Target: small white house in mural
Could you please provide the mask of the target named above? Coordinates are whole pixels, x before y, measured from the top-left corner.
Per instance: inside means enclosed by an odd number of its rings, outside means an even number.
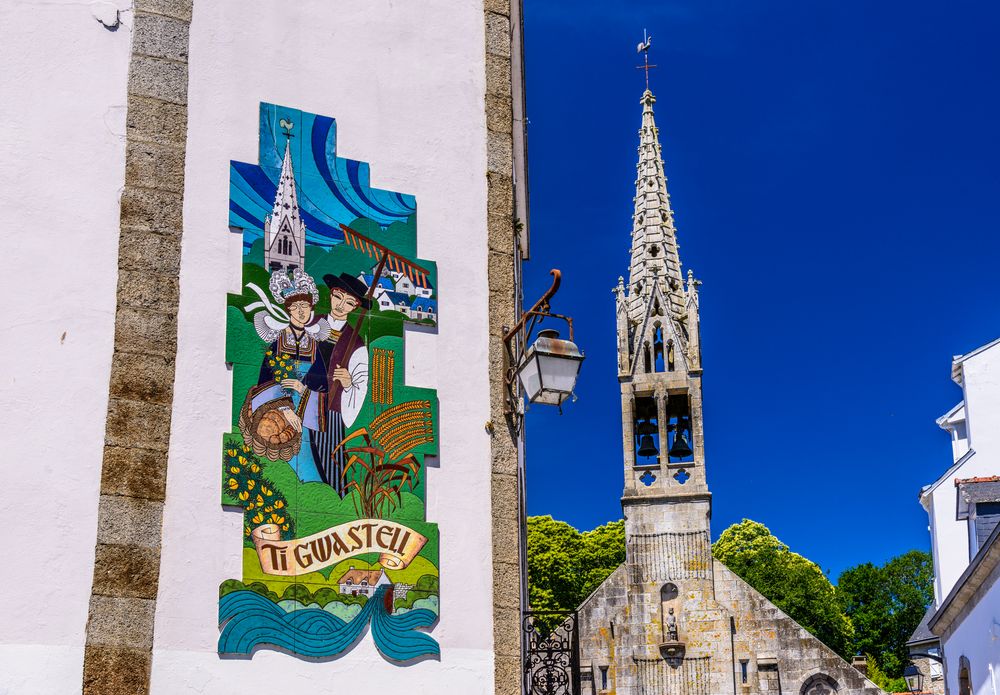
[[[395,290],[400,293],[410,296],[415,294],[415,288],[414,284],[406,274],[397,273],[393,273],[395,284]]]
[[[415,283],[415,293],[417,297],[431,298],[434,294],[434,288],[429,278],[425,278]]]
[[[416,279],[412,279],[405,274],[397,271],[387,271],[386,273],[393,281],[395,291],[411,296],[424,297],[429,298],[434,296],[434,286],[430,279],[425,277],[420,277]]]
[[[419,296],[413,300],[410,306],[410,317],[416,319],[435,319],[437,310],[436,300]]]
[[[397,311],[413,319],[436,319],[437,307],[433,285],[429,278],[421,278],[415,281],[401,273],[385,271],[374,288],[373,297],[379,309],[383,311]],[[374,277],[373,273],[362,273],[356,276],[367,285],[371,287]]]
[[[380,310],[385,306],[390,310],[397,311],[407,316],[412,318],[411,309],[412,301],[408,295],[398,292],[384,292],[379,299]]]
[[[338,581],[340,593],[346,595],[359,595],[372,596],[377,588],[391,583],[382,569],[370,570],[364,570],[356,569],[353,565]]]

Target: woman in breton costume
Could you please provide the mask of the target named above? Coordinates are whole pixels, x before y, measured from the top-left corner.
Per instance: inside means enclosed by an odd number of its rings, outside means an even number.
[[[272,274],[269,286],[272,297],[284,307],[283,311],[272,305],[259,291],[265,311],[258,311],[254,316],[254,325],[261,338],[269,343],[269,350],[262,363],[257,386],[252,392],[251,410],[254,411],[263,404],[279,398],[291,397],[293,408],[283,408],[278,411],[293,428],[301,432],[301,447],[289,462],[302,482],[323,481],[320,471],[320,459],[316,459],[314,442],[324,428],[323,399],[320,393],[307,387],[303,382],[319,356],[320,348],[331,334],[327,319],[314,317],[313,307],[318,300],[318,290],[312,277],[296,268],[290,277],[285,270],[277,270]],[[281,356],[289,356],[285,361],[286,369],[282,370],[280,363]]]

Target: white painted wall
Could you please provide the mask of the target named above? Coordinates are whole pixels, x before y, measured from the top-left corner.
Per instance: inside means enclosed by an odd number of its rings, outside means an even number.
[[[493,692],[492,583],[489,438],[483,426],[488,418],[486,239],[486,152],[483,6],[479,2],[366,0],[305,0],[293,3],[247,3],[240,0],[196,2],[191,28],[189,114],[177,375],[152,676],[153,693],[203,692],[217,695],[280,687],[284,692],[306,693],[397,691],[460,695]],[[384,662],[367,636],[357,648],[335,661],[315,663],[265,649],[249,660],[223,660],[216,655],[218,586],[223,579],[240,576],[241,518],[219,506],[219,439],[229,426],[231,377],[224,364],[225,292],[240,290],[240,239],[227,230],[229,159],[257,162],[259,101],[297,107],[337,118],[339,155],[371,162],[373,185],[417,195],[420,256],[439,263],[440,325],[438,334],[407,334],[407,373],[410,383],[437,388],[440,401],[441,468],[429,470],[428,520],[439,523],[441,538],[441,620],[431,634],[441,642],[442,659],[403,668]],[[204,551],[190,556],[192,545]]]
[[[947,692],[959,694],[958,681],[960,657],[965,656],[969,660],[971,680],[974,695],[995,695],[1000,692],[1000,583],[995,583],[979,600],[977,604],[944,644],[945,657],[947,665],[946,682]]]
[[[994,473],[1000,473],[1000,390],[1000,343],[965,360],[961,365],[963,373],[969,444],[980,455],[986,456],[994,462]]]
[[[96,21],[93,10],[113,12],[113,2],[82,3],[65,0],[0,1],[0,122],[0,203],[6,224],[0,290],[5,298],[0,331],[0,439],[3,443],[3,534],[9,547],[0,571],[0,694],[65,695],[81,691],[84,635],[92,577],[101,462],[113,338],[120,192],[124,178],[124,122],[131,17],[125,12],[119,31],[109,32]]]
[[[976,452],[958,468],[948,473],[934,489],[924,494],[922,501],[929,516],[935,572],[935,602],[940,605],[970,562],[969,527],[967,520],[957,520],[957,489],[954,484],[955,479],[1000,475],[1000,408],[1000,345],[995,345],[961,363],[968,445]]]
[[[953,460],[958,461],[970,449],[968,440],[964,401],[956,406],[953,411],[937,420],[937,424],[943,429],[948,432],[951,437]]]

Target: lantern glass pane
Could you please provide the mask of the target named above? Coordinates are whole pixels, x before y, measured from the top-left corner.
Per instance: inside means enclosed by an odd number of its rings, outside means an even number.
[[[526,359],[520,368],[517,374],[525,394],[530,402],[534,402],[540,389],[542,388],[542,379],[539,371],[537,354],[533,352],[529,352]]]
[[[577,359],[568,358],[557,355],[546,355],[542,354],[538,358],[543,388],[547,391],[555,391],[570,394],[574,389],[581,362]]]

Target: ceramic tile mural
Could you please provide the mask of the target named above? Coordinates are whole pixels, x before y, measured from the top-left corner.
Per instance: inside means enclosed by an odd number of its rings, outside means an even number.
[[[437,392],[405,384],[403,323],[435,327],[437,320],[437,276],[435,263],[416,258],[416,200],[410,195],[371,188],[368,164],[336,157],[336,123],[332,118],[261,103],[259,164],[231,162],[229,226],[242,236],[242,294],[228,296],[226,358],[233,368],[232,426],[222,445],[222,505],[243,512],[243,576],[221,583],[219,653],[250,656],[257,648],[274,648],[307,657],[333,657],[347,652],[369,631],[382,656],[401,663],[436,657],[440,649],[428,632],[438,618],[438,529],[425,520],[426,456],[438,455]]]

